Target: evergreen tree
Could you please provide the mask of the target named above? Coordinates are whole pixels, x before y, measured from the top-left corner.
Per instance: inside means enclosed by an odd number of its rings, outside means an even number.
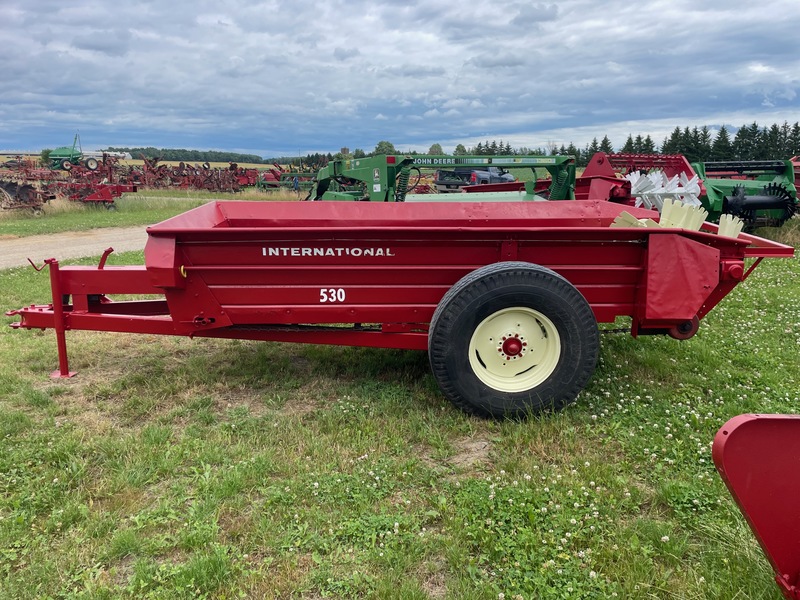
[[[691,131],[687,125],[681,135],[681,141],[678,153],[684,155],[689,162],[693,162],[697,161],[699,140],[699,132],[696,126]]]
[[[790,157],[800,156],[800,122],[796,122],[792,127],[789,135],[788,144],[788,150],[787,154],[789,158]]]
[[[712,146],[712,135],[708,126],[704,125],[699,132],[697,149],[698,153],[698,157],[697,160],[702,161],[710,160]]]
[[[734,159],[734,152],[727,128],[722,124],[712,144],[711,153],[711,160],[716,161],[728,161]]]
[[[587,145],[586,150],[587,157],[590,159],[594,154],[600,150],[600,148],[596,137],[592,140],[591,144]]]
[[[634,152],[638,154],[640,154],[643,152],[644,142],[642,137],[640,133],[636,137],[633,144]]]
[[[613,147],[607,135],[606,134],[601,141],[599,148],[599,150],[608,154],[612,154],[614,152]]]
[[[677,154],[681,152],[682,148],[682,140],[683,136],[680,127],[676,126],[669,137],[662,146],[661,152],[664,154]]]
[[[749,160],[755,160],[760,157],[765,145],[764,140],[764,132],[766,131],[766,127],[760,129],[756,122],[749,126],[750,134],[753,141],[753,145],[750,158]]]
[[[749,160],[754,152],[755,145],[755,141],[751,136],[751,129],[746,125],[742,125],[738,130],[734,137],[733,144],[734,157],[739,160]]]
[[[758,156],[761,135],[759,125],[754,121],[751,125],[745,125],[740,128],[734,139],[734,148],[736,153],[736,157],[741,160],[754,160]]]
[[[780,136],[781,150],[780,157],[784,159],[794,156],[791,151],[790,143],[791,127],[786,120],[780,128]]]
[[[781,142],[781,134],[780,127],[776,124],[774,124],[767,130],[766,126],[763,130],[763,144],[761,157],[765,159],[775,159],[780,158],[783,154],[783,145]]]
[[[634,142],[633,138],[630,133],[625,143],[621,149],[621,153],[634,153]]]
[[[580,162],[581,156],[580,152],[574,144],[570,142],[566,149],[566,154],[576,157],[576,162]]]
[[[656,152],[655,145],[650,135],[649,134],[645,137],[642,148],[642,153],[647,154],[655,154]]]

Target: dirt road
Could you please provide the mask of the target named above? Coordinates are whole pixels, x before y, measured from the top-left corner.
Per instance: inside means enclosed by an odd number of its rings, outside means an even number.
[[[101,255],[106,248],[113,247],[116,253],[143,249],[147,239],[146,227],[142,226],[122,228],[107,228],[14,238],[0,238],[0,269],[28,265],[28,257],[38,265],[48,258],[62,259]]]

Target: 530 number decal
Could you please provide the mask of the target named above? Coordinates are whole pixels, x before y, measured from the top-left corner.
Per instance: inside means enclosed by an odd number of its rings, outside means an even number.
[[[346,295],[344,288],[322,288],[320,291],[320,303],[340,303],[345,301]]]

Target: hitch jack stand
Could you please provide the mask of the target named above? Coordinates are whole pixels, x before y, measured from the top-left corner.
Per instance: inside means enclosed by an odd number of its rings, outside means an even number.
[[[58,370],[51,373],[51,378],[73,378],[78,373],[69,371],[65,331],[66,331],[63,299],[60,282],[59,273],[59,264],[56,259],[52,258],[44,262],[50,266],[50,278],[52,294],[52,300],[54,315],[54,328],[56,336],[59,366]]]

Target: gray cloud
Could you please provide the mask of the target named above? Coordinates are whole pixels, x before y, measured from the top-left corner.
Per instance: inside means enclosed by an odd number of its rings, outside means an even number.
[[[688,0],[592,1],[526,3],[477,0],[466,5],[448,0],[397,2],[386,0],[310,1],[181,0],[159,3],[131,0],[125,3],[4,0],[0,33],[6,42],[0,57],[0,148],[38,148],[62,145],[79,129],[85,146],[130,145],[240,149],[268,155],[352,147],[371,149],[378,140],[389,139],[399,148],[424,150],[435,141],[447,148],[495,138],[534,148],[557,139],[582,145],[607,133],[620,146],[629,133],[650,134],[659,141],[677,125],[795,122],[799,115],[800,59],[795,50],[796,22],[775,16],[797,14],[796,0],[767,0],[757,5],[739,0],[709,0],[700,6]]]
[[[72,46],[78,49],[94,51],[113,56],[122,56],[128,52],[130,43],[131,36],[128,31],[97,30],[90,33],[75,37],[72,41]]]

